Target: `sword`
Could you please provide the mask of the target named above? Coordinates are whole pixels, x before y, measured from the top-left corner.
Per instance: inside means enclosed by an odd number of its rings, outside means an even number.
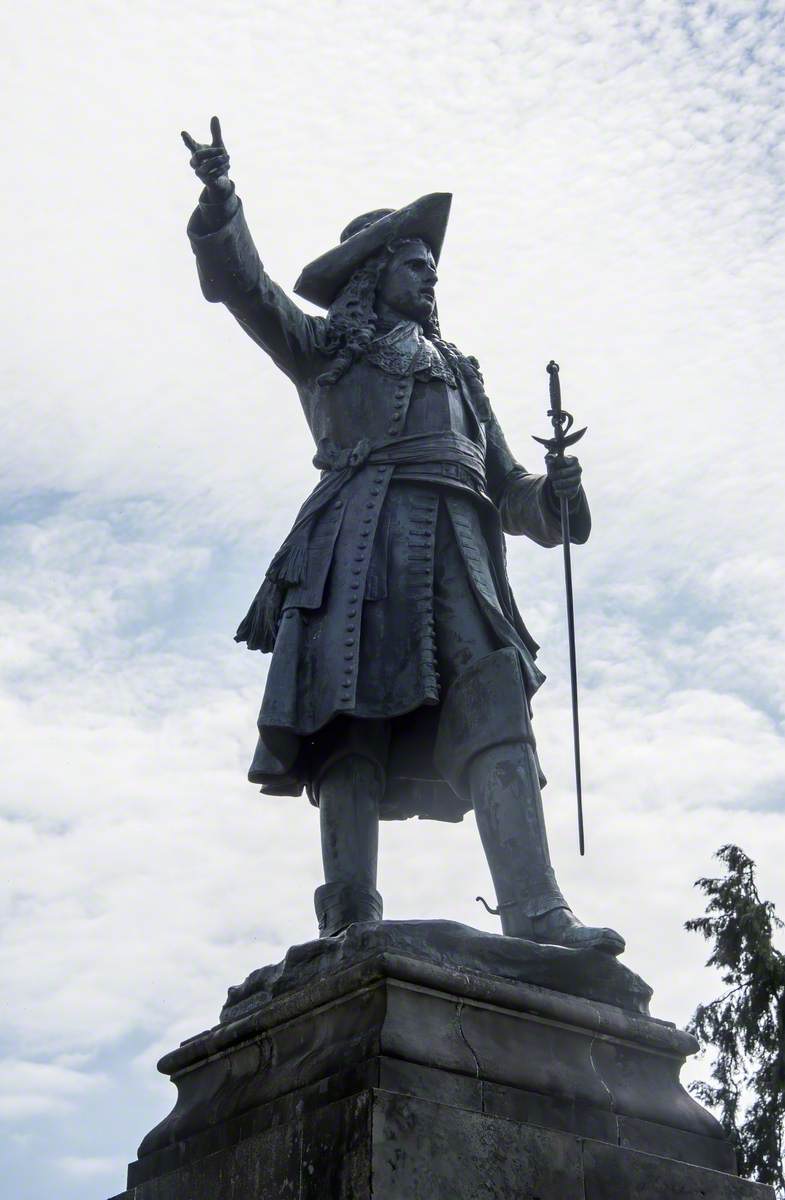
[[[569,520],[569,502],[566,496],[559,496],[565,576],[572,707],[574,754],[578,818],[579,852],[582,857],[585,853],[585,845],[582,794],[575,632]],[[546,368],[549,378],[550,408],[547,415],[551,418],[554,434],[550,440],[534,436],[534,440],[546,447],[548,451],[563,459],[565,449],[578,441],[586,433],[586,427],[570,433],[573,422],[573,416],[562,408],[558,364],[551,360]]]

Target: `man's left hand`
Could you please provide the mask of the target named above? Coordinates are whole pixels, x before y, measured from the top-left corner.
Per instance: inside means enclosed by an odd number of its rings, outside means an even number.
[[[567,456],[561,457],[554,454],[546,454],[545,459],[548,480],[555,496],[559,500],[563,495],[569,500],[575,499],[580,492],[582,470],[577,457]]]

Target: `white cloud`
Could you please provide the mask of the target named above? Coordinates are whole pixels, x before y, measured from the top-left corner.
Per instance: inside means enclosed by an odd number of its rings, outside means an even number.
[[[89,1092],[101,1084],[101,1077],[66,1065],[68,1057],[59,1056],[49,1061],[39,1062],[16,1058],[0,1058],[0,1119],[16,1122],[22,1121],[32,1116],[71,1109]]]
[[[67,1174],[81,1179],[119,1173],[123,1171],[125,1164],[122,1160],[106,1157],[93,1157],[63,1156],[57,1160],[55,1165]]]

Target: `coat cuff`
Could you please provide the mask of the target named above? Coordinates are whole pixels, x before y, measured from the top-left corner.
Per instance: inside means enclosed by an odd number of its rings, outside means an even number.
[[[237,210],[240,203],[236,193],[234,183],[230,180],[231,190],[222,200],[215,202],[211,200],[209,190],[205,187],[200,196],[197,208],[193,215],[192,219],[201,235],[217,231],[228,222]]]
[[[211,205],[205,198],[205,191],[189,222],[187,232],[193,250],[196,256],[201,287],[206,298],[211,302],[228,301],[239,294],[251,292],[258,284],[262,267],[244,217],[241,200],[233,193],[222,205]],[[209,224],[221,216],[223,222],[216,228],[210,229]],[[210,208],[223,211],[211,213]]]
[[[545,547],[559,545],[562,536],[559,503],[551,489],[546,475],[534,475],[517,466],[507,474],[498,503],[504,531],[513,535],[523,534]],[[570,505],[570,537],[572,542],[581,543],[587,541],[591,528],[591,518],[585,494],[582,487],[574,507]]]
[[[571,542],[584,543],[590,534],[591,523],[587,499],[582,484],[577,494],[569,500],[568,504]],[[545,503],[561,529],[561,510],[560,501],[553,488],[550,479],[546,475],[541,493]]]

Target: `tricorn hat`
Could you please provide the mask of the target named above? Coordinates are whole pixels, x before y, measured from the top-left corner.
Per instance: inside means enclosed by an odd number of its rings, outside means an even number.
[[[304,268],[294,287],[295,293],[324,308],[328,308],[354,272],[368,257],[392,241],[401,238],[422,238],[430,248],[434,258],[438,262],[446,230],[452,197],[451,193],[431,193],[398,210],[378,209],[355,218],[342,232],[339,244],[320,256]]]

